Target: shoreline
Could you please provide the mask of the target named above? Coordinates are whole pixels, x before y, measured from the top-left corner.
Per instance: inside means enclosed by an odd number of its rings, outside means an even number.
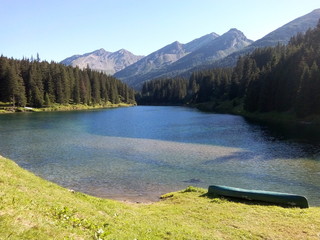
[[[152,204],[161,201],[163,195],[167,194],[167,192],[158,193],[150,194],[129,194],[125,192],[121,193],[107,193],[109,194],[103,193],[95,193],[86,191],[84,192],[72,189],[68,189],[70,190],[68,191],[75,192],[86,194],[90,196],[99,198],[103,199],[107,199],[121,202],[125,203],[136,204]]]
[[[198,110],[202,112],[210,113],[215,114],[229,114],[234,115],[241,116],[250,120],[259,122],[272,123],[290,124],[319,126],[320,128],[320,115],[313,115],[301,118],[299,118],[290,112],[248,112],[243,109],[243,104],[241,99],[236,99],[237,104],[233,107],[233,101],[224,101],[217,104],[216,102],[206,102],[194,104],[142,104],[137,106],[157,106],[170,107],[168,106],[177,107],[175,106],[185,107]]]
[[[233,201],[223,198],[213,198],[207,195],[207,190],[193,187],[163,195],[161,201],[150,203],[133,203],[99,198],[64,188],[52,182],[46,180],[20,167],[13,161],[6,158],[0,158],[0,169],[2,173],[0,177],[1,222],[0,235],[7,239],[137,239],[210,239],[214,238],[233,239],[315,239],[319,237],[320,229],[320,207],[311,207],[307,209],[294,208],[286,208],[278,206],[265,204],[254,204],[243,201]]]
[[[52,181],[48,180],[45,178],[36,174],[29,170],[22,167],[17,163],[15,161],[0,154],[0,160],[3,159],[9,161],[16,166],[24,171],[29,173],[40,179],[51,184],[53,184],[69,192],[69,193],[77,195],[78,194],[83,195],[81,194],[86,195],[90,197],[106,200],[116,201],[119,202],[127,204],[132,204],[130,205],[137,204],[148,205],[156,203],[162,200],[162,195],[166,195],[167,193],[161,193],[155,197],[151,197],[155,199],[150,201],[150,197],[142,197],[145,195],[142,195],[136,198],[135,196],[130,196],[127,194],[106,194],[108,195],[100,194],[94,194],[73,189],[64,186]]]
[[[136,106],[136,104],[129,104],[125,103],[113,104],[109,103],[111,104],[95,105],[76,104],[60,105],[59,104],[49,107],[42,108],[22,107],[7,107],[0,109],[0,114],[24,113],[30,113],[45,112],[49,112],[70,111],[74,111],[102,109],[108,109],[122,107],[129,107]]]
[[[105,194],[107,195],[101,194],[94,194],[86,192],[83,192],[65,187],[62,186],[57,183],[54,183],[66,189],[70,192],[72,193],[76,193],[85,194],[89,196],[103,199],[108,200],[112,200],[124,203],[133,204],[141,204],[148,205],[156,203],[160,201],[161,201],[163,195],[167,194],[168,193],[163,193],[156,196],[158,197],[149,197],[146,195],[133,196],[129,196],[129,195],[124,193],[122,194]],[[47,180],[43,178],[44,180],[48,181],[50,180]]]
[[[193,105],[185,105],[188,107],[195,108],[202,112],[222,114],[229,114],[234,115],[241,116],[253,122],[278,125],[277,124],[290,126],[297,127],[301,126],[306,127],[311,127],[320,128],[320,115],[312,115],[301,118],[297,117],[294,113],[290,112],[248,112],[243,109],[243,104],[238,98],[238,104],[234,106],[232,101],[225,101],[218,104],[214,102],[206,102]]]

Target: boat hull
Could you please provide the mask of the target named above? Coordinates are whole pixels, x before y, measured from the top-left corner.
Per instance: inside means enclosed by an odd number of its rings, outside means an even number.
[[[275,192],[255,190],[250,190],[238,188],[224,186],[212,185],[214,186],[209,186],[208,195],[215,196],[223,196],[251,200],[273,203],[284,205],[288,205],[303,208],[309,208],[308,200],[303,196],[291,194]]]

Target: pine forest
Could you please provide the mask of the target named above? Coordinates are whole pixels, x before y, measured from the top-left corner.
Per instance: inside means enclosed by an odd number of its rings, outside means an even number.
[[[15,60],[0,56],[0,102],[8,102],[15,107],[22,107],[26,106],[39,108],[44,107],[48,107],[54,104],[81,104],[93,106],[96,105],[104,105],[108,103],[116,104],[122,103],[135,104],[134,90],[130,88],[125,84],[118,80],[101,72],[94,71],[87,68],[82,70],[77,67],[66,66],[53,62],[49,63],[45,61],[24,59],[22,60]]]
[[[213,103],[211,110],[215,111],[215,106],[219,106],[222,102],[231,101],[234,107],[241,104],[246,112],[287,112],[292,113],[298,117],[303,117],[316,115],[320,115],[320,109],[316,107],[320,105],[320,21],[315,29],[310,29],[304,34],[299,34],[291,38],[290,42],[286,45],[256,49],[252,54],[240,57],[235,67],[228,69],[214,69],[194,72],[189,79],[178,78],[170,79],[158,79],[144,83],[141,94],[136,100],[141,104],[195,104],[209,102]]]

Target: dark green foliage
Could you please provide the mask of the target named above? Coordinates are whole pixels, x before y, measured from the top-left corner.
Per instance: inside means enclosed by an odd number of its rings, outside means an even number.
[[[161,79],[145,82],[139,100],[138,99],[139,104],[184,104],[204,102],[216,99],[222,99],[226,98],[227,89],[231,78],[231,69],[214,69],[216,70],[197,72],[193,73],[189,80],[181,78],[169,79]]]
[[[232,85],[231,81],[232,75],[232,69],[215,69],[208,71],[204,71],[194,72],[189,79],[178,78],[168,79],[160,79],[149,81],[144,83],[141,94],[137,96],[137,100],[139,104],[159,105],[163,104],[165,105],[172,104],[176,105],[201,103],[211,101],[221,101],[228,100]],[[235,97],[238,97],[238,83],[236,89]]]
[[[121,102],[135,104],[134,91],[120,81],[112,77],[99,72],[93,71],[88,68],[83,70],[55,63],[41,62],[37,55],[37,61],[31,61],[26,59],[20,60],[9,59],[2,56],[0,58],[0,101],[5,102],[11,102],[14,106],[46,107],[55,103],[62,104],[85,104],[90,105],[101,104],[105,104],[109,102],[116,104]]]
[[[26,98],[24,94],[25,90],[24,84],[22,79],[20,75],[18,75],[17,71],[16,66],[11,66],[13,67],[8,67],[6,75],[7,94],[7,99],[14,103],[13,104],[13,105],[24,106],[26,105]]]
[[[320,26],[312,30],[308,30],[305,35],[299,34],[291,39],[287,46],[278,46],[274,48],[260,49],[258,54],[247,56],[260,61],[260,74],[256,81],[247,88],[248,93],[245,100],[245,109],[248,111],[254,111],[267,112],[272,111],[283,112],[290,111],[296,113],[298,117],[305,117],[310,115],[319,114],[320,100],[320,76],[319,72],[320,56]],[[263,59],[267,54],[270,56]]]
[[[149,81],[144,83],[142,91],[142,95],[140,99],[140,104],[182,104],[185,100],[186,94],[187,96],[188,81],[184,79],[180,78],[174,79],[158,79],[153,81]]]
[[[19,74],[17,63],[8,61],[8,59],[1,57],[0,60],[0,101],[8,102],[12,102],[14,107],[15,106],[26,106],[25,88],[23,80],[21,74]]]
[[[232,69],[215,69],[208,71],[194,72],[191,76],[189,80],[177,79],[166,79],[150,81],[145,83],[139,100],[142,104],[181,104],[213,102],[213,106],[217,103],[229,100],[243,99],[244,103],[244,110],[251,112],[290,112],[294,113],[299,117],[303,117],[320,114],[320,20],[317,28],[308,30],[305,35],[299,34],[291,39],[287,46],[279,45],[272,47],[257,49],[251,54],[239,58],[236,66]]]

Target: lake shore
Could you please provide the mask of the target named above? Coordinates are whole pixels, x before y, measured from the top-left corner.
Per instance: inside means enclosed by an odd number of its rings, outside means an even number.
[[[52,106],[48,107],[39,108],[27,107],[20,107],[4,106],[0,107],[0,114],[5,114],[23,112],[43,112],[64,111],[77,111],[86,110],[105,109],[121,107],[127,107],[136,106],[136,104],[130,104],[124,103],[114,104],[108,103],[110,104],[98,104],[94,105],[76,104],[70,104],[64,105],[56,104]]]
[[[315,115],[304,117],[299,118],[291,112],[267,112],[263,113],[259,112],[248,112],[244,110],[243,105],[243,99],[236,99],[232,101],[225,101],[217,103],[218,102],[206,102],[190,106],[191,107],[199,109],[201,111],[215,113],[230,114],[242,116],[250,120],[259,122],[264,123],[284,124],[297,125],[307,125],[320,126],[320,116]]]
[[[308,209],[292,208],[285,208],[276,206],[243,202],[230,201],[218,198],[211,198],[206,195],[207,190],[190,187],[181,191],[163,195],[161,201],[149,204],[143,204],[127,203],[94,197],[65,189],[57,185],[42,179],[27,171],[22,169],[11,160],[0,157],[0,169],[2,173],[0,177],[0,195],[1,205],[0,214],[1,218],[0,233],[4,238],[21,239],[61,239],[65,238],[78,239],[173,239],[210,239],[214,238],[229,239],[318,239],[320,232],[320,207],[312,207]]]
[[[185,188],[190,185],[205,188],[212,184],[255,189],[293,193],[306,196],[312,206],[319,206],[319,182],[316,181],[320,167],[314,146],[308,144],[283,141],[277,137],[277,133],[270,133],[258,124],[251,124],[241,117],[227,114],[206,114],[194,109],[183,107],[147,107],[139,106],[102,111],[59,112],[32,114],[10,114],[1,116],[1,132],[7,139],[0,144],[1,152],[4,156],[13,158],[17,163],[38,175],[68,188],[95,196],[107,198],[127,195],[122,200],[145,202],[146,198],[158,199],[161,194]]]

